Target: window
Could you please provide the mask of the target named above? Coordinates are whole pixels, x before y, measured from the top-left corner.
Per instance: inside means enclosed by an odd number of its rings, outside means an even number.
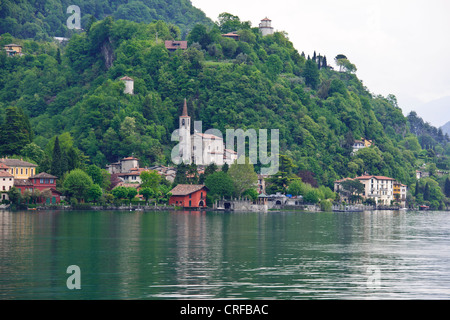
[[[5,190],[6,190],[5,186],[4,185],[2,189]]]
[[[33,176],[34,169],[30,169],[31,176],[32,174]]]
[[[26,167],[26,172],[24,173],[28,174],[28,169]]]
[[[18,174],[18,168],[16,168],[16,174]]]
[[[48,184],[49,180],[50,179],[45,179],[45,184]]]
[[[54,183],[54,179],[50,179],[50,184],[53,184]]]
[[[192,198],[192,194],[189,194],[189,198],[191,199]]]
[[[43,184],[44,180],[42,177],[40,180],[40,184]]]
[[[201,192],[201,199],[203,199],[203,192]]]
[[[34,179],[34,184],[38,183],[36,181],[38,180]]]
[[[21,174],[23,174],[23,168],[21,168]]]
[[[189,206],[191,206],[191,201],[189,201]]]

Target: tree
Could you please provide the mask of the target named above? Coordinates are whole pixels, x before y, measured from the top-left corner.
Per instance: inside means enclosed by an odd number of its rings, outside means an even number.
[[[234,163],[229,167],[228,173],[233,181],[234,187],[234,191],[236,196],[240,196],[245,190],[250,189],[256,186],[258,177],[254,170],[254,166],[250,163],[249,158],[245,158],[245,162],[240,165],[240,159],[234,161]]]
[[[23,147],[28,144],[32,142],[34,136],[28,117],[21,108],[17,107],[8,107],[5,111],[5,116],[4,121],[1,125],[0,140],[0,154],[6,155],[10,155],[19,154]]]
[[[156,191],[161,182],[162,178],[160,174],[157,171],[153,170],[148,170],[150,171],[145,171],[141,172],[140,177],[142,182],[141,185],[142,188],[149,188],[153,190],[154,191]]]
[[[209,189],[208,196],[211,195],[214,199],[223,198],[230,199],[233,194],[234,188],[234,184],[232,178],[226,173],[222,171],[218,171],[211,174],[206,177],[205,182],[205,186]]]
[[[145,187],[140,189],[139,194],[143,196],[147,204],[149,199],[154,195],[154,193],[153,189],[148,187]]]
[[[23,147],[20,153],[23,156],[30,159],[35,162],[38,163],[42,162],[42,161],[45,156],[45,152],[36,144],[32,142]]]
[[[62,169],[63,161],[62,157],[63,157],[60,146],[58,136],[57,136],[54,144],[52,157],[51,168],[51,174],[52,174],[58,177],[62,177],[63,173],[63,167]]]
[[[430,187],[428,181],[425,185],[424,191],[423,194],[423,198],[425,201],[429,201],[430,199]]]
[[[358,196],[364,192],[365,188],[364,184],[357,180],[356,180],[349,179],[342,182],[341,182],[340,186],[343,191],[348,194],[349,198],[355,194]]]
[[[131,204],[132,199],[134,199],[138,193],[137,189],[132,187],[128,187],[127,197],[129,200]]]
[[[70,197],[76,198],[79,202],[85,199],[89,190],[93,183],[92,179],[87,173],[80,169],[74,169],[68,173],[64,181],[63,186],[66,194]]]
[[[303,76],[305,79],[305,83],[314,90],[318,89],[319,81],[319,72],[317,64],[313,61],[311,60],[307,60],[304,67]]]
[[[121,186],[119,186],[115,188],[111,192],[115,199],[123,199],[127,198],[128,194],[128,188]]]
[[[88,188],[87,194],[89,201],[97,202],[101,197],[103,193],[102,190],[102,189],[99,184],[94,183],[89,189]]]

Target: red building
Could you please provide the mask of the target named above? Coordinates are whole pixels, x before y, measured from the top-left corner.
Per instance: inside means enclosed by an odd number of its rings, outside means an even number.
[[[14,185],[23,195],[26,189],[32,192],[35,190],[39,190],[41,193],[49,189],[52,195],[46,199],[46,203],[59,203],[61,200],[61,192],[56,190],[56,183],[57,177],[44,172],[36,175],[32,176],[28,179],[14,179]],[[45,202],[44,197],[40,197],[38,201],[40,203]]]
[[[205,185],[194,185],[178,184],[175,188],[171,190],[172,195],[169,200],[169,204],[178,206],[186,208],[202,208],[206,207],[206,197],[208,189]]]

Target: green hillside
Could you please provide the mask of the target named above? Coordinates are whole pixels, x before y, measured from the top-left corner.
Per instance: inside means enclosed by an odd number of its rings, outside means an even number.
[[[79,31],[67,29],[67,21],[72,13],[67,13],[67,8],[72,5],[80,7],[81,23],[81,29],[87,29],[93,19],[101,20],[108,16],[118,19],[125,19],[137,22],[149,23],[155,20],[161,20],[176,26],[181,30],[181,36],[185,36],[188,31],[197,23],[212,25],[212,21],[200,10],[192,6],[191,0],[138,0],[134,1],[122,0],[109,1],[105,0],[96,1],[92,0],[38,0],[22,0],[18,1],[2,0],[0,4],[0,34],[7,33],[19,38],[45,40],[49,37],[68,37]]]
[[[72,163],[67,169],[92,163],[100,167],[119,158],[133,154],[141,159],[142,165],[170,164],[170,153],[175,143],[171,141],[171,133],[177,128],[183,100],[187,99],[189,113],[194,120],[203,120],[203,130],[215,128],[225,132],[226,128],[280,129],[280,150],[294,162],[293,173],[311,183],[331,187],[336,179],[368,173],[389,176],[414,187],[416,169],[423,165],[436,165],[438,169],[449,169],[450,146],[447,137],[433,139],[433,145],[424,144],[410,128],[411,118],[404,117],[393,95],[386,97],[373,95],[355,75],[356,67],[347,60],[338,61],[343,67],[341,72],[328,67],[324,60],[333,61],[335,57],[316,57],[308,59],[290,42],[286,34],[281,32],[262,37],[259,30],[231,15],[223,14],[215,26],[196,24],[188,34],[189,49],[169,53],[162,41],[180,37],[170,23],[155,21],[150,23],[116,20],[110,17],[93,23],[86,32],[74,35],[65,47],[53,42],[23,40],[3,33],[0,45],[16,42],[23,45],[25,56],[10,58],[0,54],[0,109],[5,128],[0,135],[0,154],[34,156],[43,170],[50,167],[54,140],[57,135],[67,153],[71,152]],[[373,145],[351,156],[353,140],[363,138],[373,141]],[[134,78],[134,95],[123,94],[124,85],[120,78],[126,75]],[[237,29],[240,41],[222,37],[221,33]],[[17,129],[9,128],[15,120]]]

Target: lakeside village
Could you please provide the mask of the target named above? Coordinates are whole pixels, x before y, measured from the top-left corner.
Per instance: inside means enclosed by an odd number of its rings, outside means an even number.
[[[0,208],[41,209],[71,209],[170,210],[205,210],[265,212],[269,210],[340,211],[385,210],[401,210],[407,207],[407,186],[389,177],[366,174],[353,178],[347,177],[334,182],[334,192],[328,188],[314,188],[299,179],[288,187],[285,192],[268,193],[267,185],[278,179],[283,180],[279,173],[272,176],[254,173],[253,166],[237,164],[238,155],[234,150],[226,149],[222,138],[214,135],[196,132],[191,135],[192,163],[196,163],[195,148],[202,147],[203,163],[195,166],[196,171],[189,170],[189,165],[184,166],[186,172],[180,172],[180,166],[169,167],[160,165],[141,168],[138,160],[135,156],[126,157],[117,162],[107,165],[105,169],[87,170],[88,174],[77,168],[66,176],[63,185],[58,184],[58,177],[44,172],[38,172],[38,166],[22,159],[0,158]],[[191,133],[191,122],[185,99],[182,114],[179,118],[179,128]],[[353,154],[372,145],[372,141],[363,139],[354,142]],[[106,188],[102,188],[92,182],[99,177],[107,180]],[[132,92],[132,79],[124,76],[123,81],[128,82],[125,89]],[[417,171],[417,179],[421,178],[424,173]],[[430,208],[427,206],[419,206],[422,211]],[[201,138],[200,146],[194,139]],[[180,142],[184,138],[180,133]]]
[[[244,211],[293,210],[316,211],[329,211],[400,210],[408,208],[426,210],[431,208],[427,205],[418,206],[407,202],[408,186],[389,177],[366,174],[354,178],[346,177],[334,182],[334,190],[323,186],[316,188],[296,177],[289,183],[290,178],[280,172],[272,176],[255,173],[253,165],[236,165],[238,154],[234,150],[226,149],[222,138],[212,134],[197,132],[191,135],[191,165],[140,167],[139,160],[133,156],[126,157],[101,169],[92,164],[86,170],[76,169],[61,177],[40,171],[37,165],[20,159],[0,158],[0,209],[85,209],[154,210],[158,209]],[[185,99],[182,114],[179,118],[180,131],[191,133],[191,122]],[[360,149],[372,147],[373,141],[362,138],[354,142],[352,155],[356,154]],[[187,49],[187,41],[165,41],[166,48],[170,51]],[[259,27],[263,35],[272,34],[273,30],[270,19],[266,18],[261,21]],[[131,77],[125,76],[120,79],[125,85],[124,93],[133,95],[134,81]],[[21,45],[11,44],[4,47],[8,56],[22,55]],[[428,172],[417,171],[416,194],[421,178],[427,177]],[[232,32],[221,36],[239,40],[239,35]],[[449,172],[436,172],[443,176]],[[184,138],[180,132],[180,143]],[[435,203],[432,209],[438,209]],[[201,153],[195,148],[202,148]],[[199,162],[198,153],[202,156]]]

